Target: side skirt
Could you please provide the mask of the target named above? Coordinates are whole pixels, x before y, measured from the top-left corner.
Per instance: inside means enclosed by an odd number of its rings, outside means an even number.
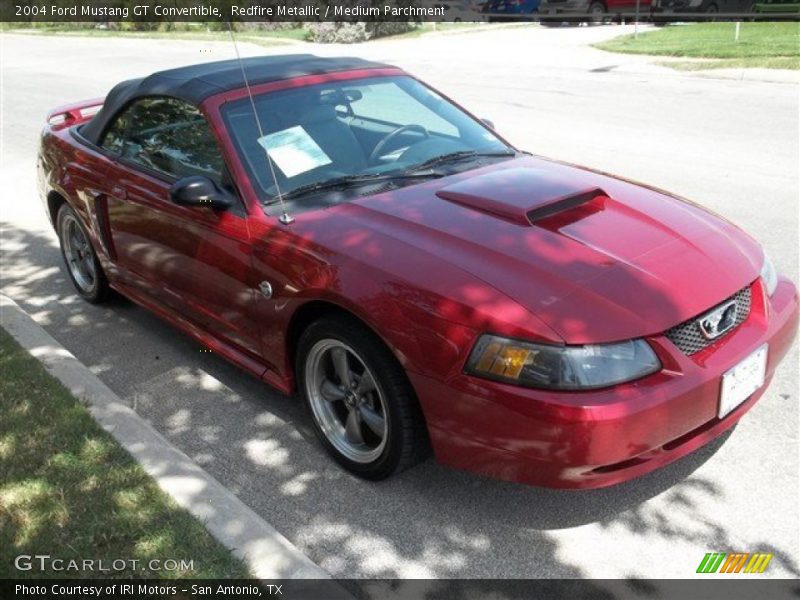
[[[176,313],[153,302],[131,288],[118,282],[114,282],[110,285],[122,295],[151,312],[229,361],[283,393],[290,396],[292,392],[290,384],[260,361],[255,360],[229,344],[213,336]]]

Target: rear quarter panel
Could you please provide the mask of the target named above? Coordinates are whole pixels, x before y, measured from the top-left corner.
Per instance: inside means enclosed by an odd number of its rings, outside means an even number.
[[[99,236],[99,228],[94,198],[91,192],[104,177],[109,164],[108,159],[89,145],[81,143],[68,128],[48,125],[43,128],[37,163],[39,190],[44,209],[54,228],[57,213],[55,209],[61,198],[75,210],[89,234],[92,243],[107,274],[113,275],[113,267],[110,263],[108,253]]]

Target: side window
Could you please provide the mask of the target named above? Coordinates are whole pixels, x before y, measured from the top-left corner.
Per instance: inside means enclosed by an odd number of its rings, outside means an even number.
[[[128,108],[116,119],[105,135],[101,144],[102,147],[117,155],[121,154],[124,146],[124,137],[126,133],[129,120],[129,115],[132,108]]]
[[[110,151],[152,170],[177,178],[193,175],[203,175],[222,185],[223,163],[221,154],[206,121],[197,108],[180,100],[156,97],[139,100],[120,115],[107,132],[101,145]]]

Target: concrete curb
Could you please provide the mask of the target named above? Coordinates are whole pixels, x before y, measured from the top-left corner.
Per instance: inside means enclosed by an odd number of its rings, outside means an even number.
[[[244,561],[253,576],[262,580],[291,579],[330,579],[331,575],[315,564],[273,527],[254,512],[237,497],[165,438],[128,406],[84,365],[54,339],[11,299],[0,293],[0,323],[22,347],[41,362],[49,372],[66,386],[75,397],[86,401],[95,420],[121,444],[170,497],[204,524],[213,537],[231,550],[233,554]]]
[[[748,81],[753,82],[771,83],[796,85],[800,84],[800,72],[783,69],[772,69],[748,67],[749,68],[712,69],[693,72],[697,76],[712,79]]]

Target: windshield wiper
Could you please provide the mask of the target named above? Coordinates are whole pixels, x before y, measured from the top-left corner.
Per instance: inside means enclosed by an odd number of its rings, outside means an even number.
[[[431,170],[419,170],[415,169],[413,173],[409,172],[363,175],[350,175],[333,178],[319,182],[312,183],[300,186],[282,195],[283,200],[301,196],[321,191],[345,188],[383,181],[388,181],[400,179],[405,179],[426,178],[430,177],[441,176],[441,174]],[[269,205],[278,201],[278,197],[274,197],[265,203]]]
[[[466,150],[448,153],[430,159],[412,167],[409,171],[415,172],[421,169],[426,169],[434,166],[467,158],[513,156],[517,154],[512,150],[488,152],[481,152],[473,150]]]

